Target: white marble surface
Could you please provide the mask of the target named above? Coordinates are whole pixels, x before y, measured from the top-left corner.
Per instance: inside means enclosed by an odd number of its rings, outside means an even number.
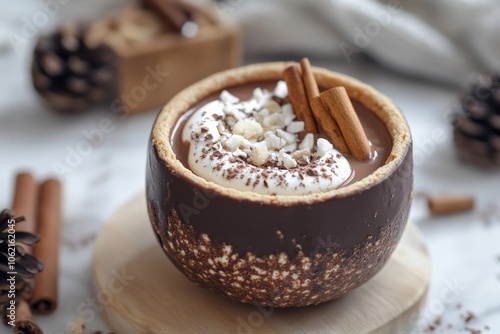
[[[98,311],[89,313],[95,293],[91,287],[91,260],[94,238],[105,221],[123,202],[144,188],[146,144],[156,112],[152,112],[122,120],[110,114],[107,108],[75,118],[64,118],[50,112],[41,104],[30,85],[29,64],[33,40],[30,39],[15,52],[9,45],[6,33],[21,28],[23,16],[32,15],[38,8],[35,1],[9,3],[9,11],[0,12],[0,135],[0,152],[2,157],[0,165],[0,207],[10,207],[14,175],[20,169],[33,171],[40,180],[54,175],[53,162],[64,163],[69,149],[75,149],[85,138],[83,131],[97,129],[102,118],[109,118],[114,126],[112,133],[105,134],[101,143],[92,147],[89,154],[67,174],[59,175],[64,183],[64,224],[60,263],[60,305],[52,316],[36,318],[46,333],[65,333],[67,324],[78,316],[96,315],[88,324],[89,329],[107,331]],[[462,315],[471,310],[478,316],[467,324],[470,328],[481,329],[486,333],[500,333],[500,220],[499,199],[500,173],[481,171],[458,164],[454,158],[450,127],[445,122],[443,116],[455,99],[455,92],[451,89],[393,74],[359,58],[349,65],[342,60],[314,63],[353,75],[371,84],[394,99],[404,112],[410,124],[414,136],[416,157],[415,187],[416,193],[461,193],[474,195],[477,200],[476,212],[445,218],[429,218],[422,199],[416,197],[411,216],[421,229],[429,246],[433,263],[433,276],[424,316],[416,320],[417,326],[443,315],[443,323],[435,332],[442,333],[465,333]],[[491,222],[485,224],[484,217],[488,211]],[[7,333],[8,329],[0,327],[0,333]],[[490,326],[491,331],[484,331],[484,325]],[[418,329],[414,333],[424,332]]]

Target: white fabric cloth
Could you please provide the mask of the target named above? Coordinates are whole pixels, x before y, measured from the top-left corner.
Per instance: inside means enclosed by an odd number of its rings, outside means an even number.
[[[477,72],[500,70],[500,1],[496,0],[316,0],[309,1],[299,0],[228,0],[221,5],[225,12],[239,22],[243,28],[246,55],[264,57],[275,55],[294,53],[298,55],[336,57],[341,61],[352,62],[364,52],[384,65],[405,73],[446,82],[457,84],[469,74]]]
[[[353,64],[364,52],[384,65],[404,73],[459,85],[468,75],[479,72],[500,71],[500,0],[264,0],[218,0],[218,6],[229,16],[233,17],[243,28],[245,52],[248,57],[275,58],[292,54],[299,56],[320,56]],[[52,6],[54,18],[42,30],[52,30],[58,21],[95,18],[96,14],[122,7],[133,0],[68,0]],[[8,27],[13,26],[19,31],[24,23],[14,13],[9,20],[0,22],[0,51],[9,46]],[[55,4],[60,2],[31,0],[23,6],[13,7],[17,11],[36,3],[39,11],[44,11],[43,3]],[[31,12],[26,16],[30,18],[37,12]],[[211,0],[190,0],[200,2],[206,2]]]

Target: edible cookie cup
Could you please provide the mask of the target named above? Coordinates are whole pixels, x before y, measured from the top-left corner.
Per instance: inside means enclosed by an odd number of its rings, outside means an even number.
[[[317,304],[340,297],[369,280],[384,266],[400,239],[408,217],[412,194],[413,170],[411,135],[405,119],[390,100],[372,88],[350,77],[315,67],[314,74],[320,87],[344,86],[352,100],[361,103],[381,119],[389,131],[392,141],[392,150],[385,164],[367,177],[344,187],[326,192],[300,196],[264,195],[227,188],[205,180],[186,168],[176,156],[171,143],[172,130],[180,117],[200,101],[227,88],[254,82],[265,82],[281,80],[283,71],[290,63],[279,62],[253,65],[230,70],[216,74],[187,88],[175,96],[161,111],[154,125],[149,145],[146,183],[149,216],[157,238],[170,259],[189,279],[217,293],[237,301],[281,308]]]

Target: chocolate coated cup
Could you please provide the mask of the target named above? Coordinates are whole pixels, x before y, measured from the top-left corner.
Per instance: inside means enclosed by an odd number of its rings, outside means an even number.
[[[264,195],[226,188],[205,180],[184,167],[176,157],[171,144],[172,130],[180,116],[202,99],[225,88],[246,83],[281,79],[283,71],[290,63],[267,63],[248,66],[219,73],[187,88],[174,97],[163,109],[156,120],[149,145],[147,173],[147,197],[150,220],[160,243],[172,262],[191,280],[229,298],[243,302],[278,307],[303,306],[320,303],[340,297],[373,277],[385,264],[399,241],[408,218],[413,184],[413,168],[411,136],[405,119],[390,100],[370,87],[352,78],[322,69],[314,68],[314,73],[320,86],[325,87],[345,86],[351,98],[363,104],[378,116],[387,127],[393,142],[392,150],[385,164],[368,177],[342,188],[322,193],[297,196]]]

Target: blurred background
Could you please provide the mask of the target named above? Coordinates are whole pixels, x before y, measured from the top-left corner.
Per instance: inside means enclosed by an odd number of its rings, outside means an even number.
[[[471,329],[500,334],[500,171],[500,38],[498,31],[500,4],[497,0],[315,0],[247,0],[195,1],[165,9],[151,1],[107,0],[26,0],[5,2],[0,17],[0,182],[0,207],[11,207],[16,172],[28,170],[38,178],[58,177],[64,184],[64,207],[60,262],[60,305],[54,314],[35,319],[47,333],[66,333],[68,326],[94,296],[91,286],[91,262],[94,240],[102,225],[111,214],[130,197],[144,190],[146,146],[152,125],[160,106],[183,87],[211,73],[241,64],[309,57],[313,64],[353,76],[371,85],[394,100],[408,120],[414,137],[415,197],[411,218],[423,232],[432,257],[433,275],[427,303],[421,316],[415,320],[415,333],[426,333],[434,326],[439,333],[475,332]],[[473,196],[475,207],[469,212],[437,217],[430,214],[426,205],[428,197],[438,194]],[[106,326],[97,310],[87,328],[106,331]],[[443,295],[453,286],[453,297]],[[469,312],[475,316],[466,322]]]

